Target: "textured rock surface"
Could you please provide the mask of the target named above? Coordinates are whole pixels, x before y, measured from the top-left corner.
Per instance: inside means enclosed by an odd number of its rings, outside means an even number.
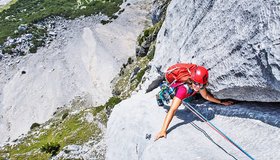
[[[153,140],[156,135],[160,130],[165,116],[169,108],[168,106],[163,107],[158,107],[155,100],[155,95],[159,90],[158,89],[146,94],[138,93],[129,99],[122,102],[114,108],[107,125],[106,138],[107,150],[106,159],[111,160],[119,159],[126,160],[136,159],[143,160],[166,160],[170,159],[174,160],[191,159],[221,159],[226,160],[239,159],[244,160],[249,158],[214,131],[204,122],[200,121],[194,114],[182,106],[177,111],[167,131],[167,139],[163,138],[155,142]],[[279,104],[255,103],[242,103],[226,107],[206,102],[201,104],[197,104],[196,107],[202,114],[210,119],[212,123],[239,145],[247,152],[256,159],[266,159],[277,160],[280,155],[279,150],[280,143],[279,139],[280,133],[279,127],[280,123],[279,115],[280,113]],[[214,114],[214,118],[208,113]],[[147,138],[151,133],[151,139]]]
[[[279,6],[273,1],[261,1],[256,2],[243,0],[237,1],[192,1],[172,0],[168,8],[166,19],[158,35],[155,55],[150,72],[145,75],[146,80],[141,90],[130,98],[122,102],[115,107],[108,122],[106,136],[107,152],[105,157],[109,160],[118,159],[131,160],[129,159],[151,160],[158,159],[163,160],[170,159],[174,160],[189,159],[249,159],[245,155],[209,127],[205,122],[201,122],[197,117],[185,108],[180,106],[167,130],[167,137],[154,142],[153,139],[160,130],[169,107],[158,107],[155,98],[159,88],[145,94],[143,90],[152,90],[156,84],[160,71],[164,71],[171,65],[177,62],[189,62],[204,65],[210,69],[210,84],[207,88],[219,98],[229,98],[248,101],[280,101],[280,53],[280,43]],[[244,102],[226,107],[207,102],[195,105],[202,114],[212,113],[210,121],[215,125],[253,157],[257,159],[270,159],[277,160],[280,155],[278,151],[280,144],[278,140],[280,132],[279,103],[260,103]]]
[[[155,56],[152,66],[162,66],[162,72],[170,65],[177,62],[190,62],[205,66],[210,69],[210,84],[208,88],[213,94],[219,98],[229,98],[238,100],[272,102],[280,102],[280,8],[279,4],[272,0],[268,1],[248,1],[244,0],[232,1],[216,1],[212,0],[202,1],[187,1],[173,0],[168,7],[166,19],[159,33],[158,38]]]
[[[164,16],[164,12],[165,6],[167,6],[169,1],[171,0],[153,0],[153,5],[151,11],[151,15],[152,23],[155,24],[160,21],[161,17]]]
[[[93,141],[90,141],[82,145],[69,145],[63,148],[62,151],[59,152],[59,154],[51,158],[52,160],[71,159],[90,159],[88,160],[95,159],[104,159],[105,155],[104,155],[106,148],[105,150],[105,146],[104,141],[97,143]]]

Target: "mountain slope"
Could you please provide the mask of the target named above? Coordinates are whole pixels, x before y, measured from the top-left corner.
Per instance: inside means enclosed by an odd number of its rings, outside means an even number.
[[[122,65],[127,62],[128,57],[134,56],[134,53],[136,40],[141,31],[149,22],[146,18],[149,7],[146,1],[128,1],[121,6],[125,9],[118,19],[103,26],[99,21],[107,18],[103,16],[82,17],[75,20],[66,20],[58,18],[54,20],[56,26],[57,38],[47,47],[42,48],[35,54],[30,54],[23,57],[7,58],[0,61],[1,70],[0,73],[1,80],[0,81],[0,126],[1,132],[0,143],[17,138],[21,133],[27,133],[33,122],[42,123],[48,120],[56,110],[57,108],[67,104],[77,96],[85,97],[94,106],[104,104],[111,95],[111,82],[118,73]]]

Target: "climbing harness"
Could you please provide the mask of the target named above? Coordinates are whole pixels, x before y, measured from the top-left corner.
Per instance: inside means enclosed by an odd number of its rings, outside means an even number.
[[[175,95],[175,91],[174,88],[170,87],[170,85],[166,82],[165,81],[161,84],[160,85],[160,90],[161,88],[160,92],[156,95],[158,105],[160,106],[164,106],[164,101],[167,105],[174,96]]]
[[[184,83],[180,83],[174,87],[172,87],[170,86],[176,82],[172,82],[171,84],[168,84],[168,82],[164,81],[160,84],[160,90],[158,94],[156,96],[157,102],[159,106],[164,106],[164,104],[168,105],[170,101],[174,98],[177,87],[181,86],[182,85],[187,85]],[[187,86],[186,89],[187,89],[188,97],[183,100],[188,102],[193,98],[191,97],[197,93],[197,92],[190,89],[191,88]]]
[[[183,101],[183,105],[191,111],[199,118],[203,121],[207,123],[208,127],[209,126],[218,133],[224,138],[230,142],[230,143],[236,147],[252,160],[253,160],[255,159],[251,156],[244,150],[232,140],[219,129],[212,123],[201,114],[193,107],[188,103],[184,102]]]

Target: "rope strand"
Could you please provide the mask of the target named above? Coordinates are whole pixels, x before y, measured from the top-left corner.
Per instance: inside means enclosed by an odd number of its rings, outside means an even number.
[[[206,122],[208,126],[209,126],[223,137],[227,140],[233,145],[236,147],[252,160],[253,160],[255,159],[251,156],[244,150],[232,140],[220,130],[212,123],[208,120],[196,110],[188,103],[183,102],[183,105],[189,109],[191,111],[199,118],[203,121]]]

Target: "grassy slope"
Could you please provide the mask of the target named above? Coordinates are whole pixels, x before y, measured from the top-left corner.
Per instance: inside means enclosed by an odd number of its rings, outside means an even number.
[[[102,13],[106,15],[111,16],[120,9],[120,4],[124,1],[122,0],[77,0],[54,0],[56,1],[50,0],[17,0],[17,2],[13,4],[7,9],[1,12],[0,13],[0,29],[1,27],[0,36],[0,44],[2,44],[8,36],[18,37],[20,33],[15,34],[14,32],[20,24],[30,24],[35,23],[44,19],[51,16],[60,16],[64,17],[68,19],[72,19],[83,15],[88,16],[94,14]]]
[[[7,8],[11,8],[9,7],[14,4],[14,2],[15,4],[17,0],[13,0],[11,1],[7,4],[3,6],[0,6],[0,13],[3,11],[9,9]]]
[[[108,119],[106,111],[111,109],[122,100],[116,97],[111,97],[106,104],[97,107],[87,106],[84,100],[79,99],[74,101],[68,108],[57,112],[54,117],[47,122],[43,124],[39,127],[30,130],[26,137],[22,139],[15,145],[7,145],[2,149],[0,149],[0,158],[18,159],[30,159],[34,160],[39,159],[48,159],[51,155],[51,154],[39,151],[43,146],[50,142],[54,143],[58,143],[60,146],[60,150],[64,147],[71,144],[75,144],[80,145],[91,140],[98,142],[102,139],[103,133],[101,129],[97,126],[104,125],[105,127]],[[91,114],[94,118],[94,122],[88,122],[85,118],[87,114]],[[86,109],[77,109],[78,108],[88,108]]]

